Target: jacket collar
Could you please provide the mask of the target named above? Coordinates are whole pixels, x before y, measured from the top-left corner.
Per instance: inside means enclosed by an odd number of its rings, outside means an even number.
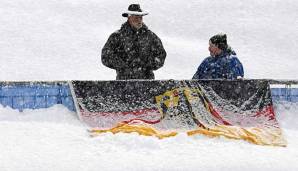
[[[216,58],[221,58],[227,55],[228,54],[227,51],[223,51],[219,54],[214,56]]]

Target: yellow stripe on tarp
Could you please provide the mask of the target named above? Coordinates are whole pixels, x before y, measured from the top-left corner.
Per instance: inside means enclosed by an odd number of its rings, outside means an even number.
[[[259,129],[261,128],[242,128],[235,126],[231,126],[219,125],[211,129],[207,129],[201,128],[187,132],[187,135],[190,136],[199,135],[197,134],[204,135],[210,137],[216,137],[223,136],[230,139],[245,140],[252,143],[259,145],[263,145],[280,146],[285,147],[288,143],[282,138],[281,134],[282,134],[280,129],[265,128]],[[166,132],[158,131],[152,127],[140,125],[132,125],[120,123],[116,127],[109,129],[91,129],[92,136],[96,136],[102,133],[110,132],[114,134],[122,132],[123,133],[130,133],[135,132],[141,135],[148,136],[154,136],[160,139],[176,136],[179,133],[175,132]]]
[[[205,129],[201,128],[187,132],[187,135],[191,136],[199,134],[204,135],[211,137],[216,137],[223,136],[227,138],[240,140],[241,139],[259,145],[263,145],[280,146],[285,147],[288,143],[283,139],[281,130],[278,128],[258,128],[254,127],[250,128],[243,128],[235,126],[230,126],[220,125],[209,129]]]
[[[93,129],[90,131],[92,134],[92,136],[95,136],[99,134],[104,133],[110,132],[114,134],[121,132],[124,133],[130,133],[135,132],[141,135],[148,136],[154,136],[160,139],[161,139],[178,135],[177,134],[177,132],[164,132],[158,131],[155,129],[151,127],[139,125],[132,125],[120,123],[116,127],[109,129],[104,130],[98,129]]]
[[[230,139],[244,140],[258,145],[263,145],[280,146],[285,147],[288,143],[283,139],[281,130],[279,128],[273,129],[275,128],[254,128],[256,127],[248,128],[243,128],[235,126],[218,125],[208,129],[200,128],[187,132],[188,136],[200,135],[204,135],[210,137],[218,137],[223,136]],[[141,135],[148,136],[154,136],[160,139],[176,136],[178,133],[173,131],[169,132],[159,131],[149,126],[139,125],[132,125],[125,123],[119,123],[116,127],[109,129],[94,129],[90,130],[92,136],[96,136],[100,134],[110,132],[114,134],[121,133],[119,132],[126,133],[131,133],[135,132]]]

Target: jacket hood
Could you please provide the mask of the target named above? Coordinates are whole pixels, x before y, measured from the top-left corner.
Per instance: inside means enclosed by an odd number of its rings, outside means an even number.
[[[225,49],[226,53],[228,53],[230,55],[237,55],[235,51],[233,50],[231,46],[228,46],[226,50]]]

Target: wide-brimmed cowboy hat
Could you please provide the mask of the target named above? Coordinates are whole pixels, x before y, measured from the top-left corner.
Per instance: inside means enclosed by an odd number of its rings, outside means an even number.
[[[144,16],[149,14],[149,13],[144,11],[141,9],[139,4],[131,4],[130,6],[129,4],[128,10],[121,15],[124,17],[128,17],[130,15],[135,15]]]

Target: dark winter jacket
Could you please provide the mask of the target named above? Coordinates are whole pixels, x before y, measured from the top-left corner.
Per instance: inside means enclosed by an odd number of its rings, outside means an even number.
[[[154,75],[153,70],[156,70],[163,66],[166,57],[166,53],[163,47],[161,40],[151,31],[144,25],[138,30],[133,29],[127,22],[122,25],[121,29],[111,34],[108,40],[104,46],[102,50],[101,60],[104,65],[108,67],[116,70],[117,74],[117,80],[136,79],[154,79]]]
[[[238,76],[242,77],[244,76],[244,72],[243,67],[241,63],[238,59],[235,52],[233,51],[223,51],[220,55],[213,57],[210,56],[204,59],[202,63],[201,63],[193,77],[193,79],[227,79],[232,80],[237,79]]]

